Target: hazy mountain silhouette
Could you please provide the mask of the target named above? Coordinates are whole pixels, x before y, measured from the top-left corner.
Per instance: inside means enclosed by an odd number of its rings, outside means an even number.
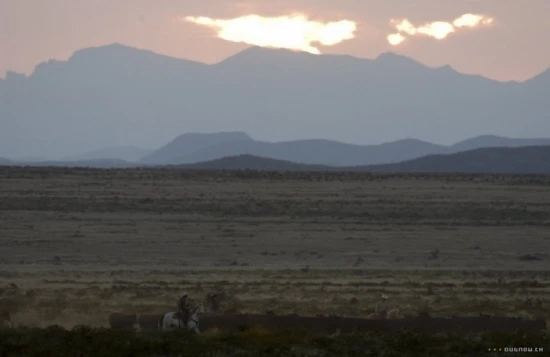
[[[13,163],[14,162],[10,160],[2,157],[0,157],[0,165],[12,165]]]
[[[253,47],[214,65],[173,58],[116,44],[77,51],[68,61],[50,61],[39,64],[29,77],[11,72],[0,83],[0,154],[10,157],[33,156],[64,157],[74,151],[90,151],[94,148],[131,145],[142,147],[158,147],[174,137],[174,133],[191,132],[243,131],[266,141],[294,140],[301,138],[322,138],[351,143],[377,143],[404,138],[418,138],[427,142],[448,143],[485,133],[503,136],[537,137],[550,132],[550,104],[546,93],[550,92],[549,71],[522,83],[493,81],[476,75],[460,74],[448,66],[431,68],[403,56],[387,53],[371,60],[338,55],[314,55],[289,51]]]
[[[8,159],[14,162],[23,162],[21,163],[28,162],[35,162],[50,161],[50,158],[43,157],[37,156],[26,156],[22,157],[11,157]]]
[[[509,138],[490,135],[484,135],[464,140],[451,146],[450,152],[457,152],[488,147],[513,147],[536,146],[550,145],[550,138],[534,138],[530,139],[524,138]]]
[[[487,135],[465,140],[450,146],[437,145],[414,139],[407,139],[376,145],[357,145],[319,139],[288,141],[272,143],[254,140],[244,133],[229,136],[226,132],[216,134],[183,134],[169,144],[146,157],[141,161],[152,164],[186,164],[207,161],[229,156],[236,156],[244,154],[281,160],[319,165],[338,166],[367,165],[398,162],[432,154],[441,154],[458,152],[482,147],[503,146],[515,147],[519,146],[550,145],[550,139],[514,139]]]
[[[430,155],[416,159],[393,164],[359,166],[337,167],[318,165],[311,165],[250,155],[231,156],[209,161],[177,166],[181,168],[191,169],[258,170],[281,171],[341,171],[364,172],[397,172],[440,173],[484,173],[517,174],[550,174],[550,146],[530,146],[532,147],[500,148],[482,148],[453,154],[439,155]]]
[[[428,155],[416,159],[390,164],[349,166],[341,167],[308,164],[244,154],[245,155],[229,156],[203,162],[168,166],[183,169],[251,170],[300,171],[341,171],[364,172],[407,172],[430,173],[484,173],[517,174],[550,174],[550,145],[545,146],[511,147],[482,148],[451,154]],[[0,165],[37,166],[65,166],[103,168],[125,168],[138,167],[138,163],[131,163],[120,160],[91,160],[67,162],[61,161],[52,161],[28,163],[15,162],[0,157]]]
[[[189,133],[181,135],[159,149],[145,156],[140,160],[142,163],[161,164],[168,164],[174,162],[178,158],[212,146],[215,146],[226,142],[239,141],[250,141],[252,140],[245,132],[222,132],[218,133]]]
[[[369,171],[384,172],[434,172],[447,173],[451,172],[470,173],[535,174],[550,174],[550,146],[530,146],[526,147],[501,147],[483,148],[445,155],[431,155],[408,161],[398,163],[369,166],[364,168]]]
[[[87,160],[65,161],[60,160],[58,161],[54,160],[48,161],[17,161],[9,160],[6,162],[0,161],[0,165],[9,166],[20,166],[43,167],[82,167],[97,168],[108,169],[125,168],[138,167],[139,165],[135,163],[117,159],[95,159],[93,160]]]
[[[550,85],[550,67],[545,70],[545,71],[534,77],[524,82],[525,86],[531,89],[532,92],[539,92],[541,99],[544,95],[544,91],[547,90]]]
[[[118,147],[114,147],[96,150],[81,154],[77,155],[69,156],[62,159],[62,161],[76,161],[91,160],[110,159],[127,161],[129,162],[138,161],[145,156],[154,151],[150,149],[141,148],[134,146],[120,146]]]
[[[279,171],[331,171],[336,169],[333,167],[321,165],[310,165],[288,161],[250,155],[244,155],[230,156],[204,162],[190,164],[178,165],[177,168],[194,169],[212,169],[216,170],[220,169],[227,170],[256,170]]]
[[[246,154],[282,160],[313,164],[339,166],[395,162],[418,157],[443,150],[440,146],[413,139],[404,140],[378,145],[367,145],[363,146],[319,139],[311,139],[271,143],[251,140],[244,140],[227,142],[205,148],[180,157],[172,161],[173,164],[184,164],[211,160],[227,156],[234,156]]]

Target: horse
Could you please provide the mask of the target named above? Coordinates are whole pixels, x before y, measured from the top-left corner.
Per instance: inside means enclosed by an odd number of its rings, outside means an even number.
[[[159,319],[158,324],[158,328],[163,331],[172,329],[177,328],[182,328],[187,326],[188,330],[193,330],[195,333],[200,334],[199,328],[199,316],[204,312],[203,303],[199,303],[194,309],[190,311],[188,320],[186,323],[180,318],[176,316],[177,312],[169,312],[165,314]]]

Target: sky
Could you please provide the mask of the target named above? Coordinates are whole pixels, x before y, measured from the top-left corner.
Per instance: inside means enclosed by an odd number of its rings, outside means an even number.
[[[0,0],[0,78],[9,70],[30,74],[37,64],[48,59],[67,60],[74,51],[88,47],[105,45],[115,42],[172,56],[208,63],[215,63],[243,50],[258,41],[280,43],[286,39],[296,45],[303,36],[325,43],[311,42],[308,52],[346,54],[366,58],[375,58],[381,53],[390,51],[410,57],[430,66],[450,65],[460,72],[477,74],[503,81],[528,79],[550,67],[550,0],[269,0],[47,0]],[[299,13],[308,21],[307,32],[303,26],[286,26],[282,32],[276,19]],[[453,26],[453,22],[466,14],[482,15],[476,27]],[[262,34],[262,38],[249,39],[253,33]],[[249,27],[239,28],[246,19]],[[432,28],[436,31],[435,37],[429,35]],[[268,36],[283,36],[287,37],[274,39]],[[241,17],[241,22],[230,21]]]

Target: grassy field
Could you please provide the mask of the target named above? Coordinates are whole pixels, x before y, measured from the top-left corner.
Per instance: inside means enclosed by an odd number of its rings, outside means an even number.
[[[82,324],[105,328],[110,312],[157,313],[174,310],[179,294],[186,290],[195,301],[203,300],[208,292],[225,290],[227,298],[221,305],[221,312],[320,314],[365,317],[372,313],[381,293],[387,294],[391,305],[400,309],[400,316],[417,315],[422,312],[437,316],[492,314],[550,319],[550,188],[550,176],[437,175],[342,173],[290,173],[153,170],[100,170],[69,168],[0,168],[0,306],[9,311],[16,326],[44,327],[55,323],[68,328]]]

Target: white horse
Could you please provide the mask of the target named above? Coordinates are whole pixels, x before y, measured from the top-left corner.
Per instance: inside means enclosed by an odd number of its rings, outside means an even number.
[[[199,328],[199,316],[204,312],[203,303],[199,303],[194,309],[190,311],[188,320],[186,324],[182,319],[176,316],[177,312],[169,312],[163,315],[163,317],[159,320],[158,325],[159,329],[163,331],[172,329],[177,328],[182,328],[187,326],[188,330],[193,330],[195,333],[200,334]]]

